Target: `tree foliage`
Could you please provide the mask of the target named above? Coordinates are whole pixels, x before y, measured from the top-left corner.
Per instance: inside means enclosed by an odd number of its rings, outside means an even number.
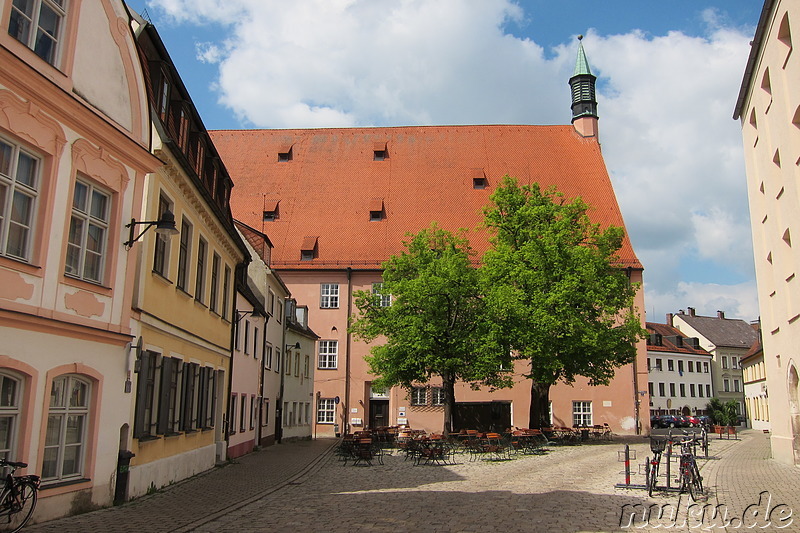
[[[374,387],[403,386],[410,389],[413,385],[428,383],[435,375],[443,380],[445,408],[445,431],[451,431],[454,402],[454,385],[457,381],[500,387],[510,385],[510,376],[502,368],[510,369],[510,352],[491,320],[480,287],[478,271],[472,261],[473,253],[465,239],[440,228],[434,223],[430,228],[423,230],[404,243],[406,250],[383,263],[383,283],[380,294],[363,291],[355,293],[355,303],[360,313],[350,328],[356,337],[369,342],[384,336],[385,342],[373,346],[367,360],[371,371],[377,378],[373,383]],[[391,305],[382,305],[382,295],[391,295]]]
[[[492,204],[485,209],[485,224],[492,233],[492,247],[483,258],[482,278],[487,295],[487,305],[495,315],[505,337],[518,356],[531,361],[528,377],[532,380],[531,427],[538,427],[548,422],[549,388],[560,381],[571,383],[579,376],[585,376],[592,385],[608,385],[617,367],[631,362],[636,354],[635,344],[645,333],[632,305],[636,290],[625,271],[618,266],[616,255],[623,242],[623,229],[613,226],[602,229],[590,221],[587,212],[589,207],[579,198],[568,201],[554,189],[542,190],[538,184],[519,186],[516,180],[506,176],[491,197]]]

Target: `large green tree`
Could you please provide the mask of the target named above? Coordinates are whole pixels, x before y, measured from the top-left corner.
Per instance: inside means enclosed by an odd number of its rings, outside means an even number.
[[[487,302],[507,340],[519,357],[531,361],[528,376],[531,382],[530,428],[549,424],[549,389],[558,382],[572,383],[579,376],[586,377],[591,385],[608,384],[618,367],[631,362],[636,354],[635,343],[645,334],[633,306],[636,287],[630,283],[629,276],[618,264],[617,253],[623,243],[623,229],[611,226],[603,228],[591,222],[587,213],[589,206],[579,198],[568,200],[554,189],[542,190],[538,184],[520,186],[515,179],[506,176],[491,197],[492,203],[484,210],[485,224],[492,233],[492,247],[483,257],[482,277],[487,296]]]
[[[355,292],[355,303],[360,313],[350,328],[357,338],[370,342],[384,336],[385,341],[372,347],[367,360],[371,373],[378,377],[372,385],[379,388],[401,385],[409,389],[416,384],[426,384],[435,376],[441,377],[444,394],[444,432],[452,432],[455,400],[454,385],[459,381],[496,387],[509,386],[511,362],[510,351],[486,310],[486,303],[480,291],[479,275],[473,260],[473,253],[465,239],[440,228],[434,223],[430,228],[423,230],[404,243],[406,250],[383,264],[383,284],[379,295],[365,291]],[[390,306],[381,296],[391,295]]]

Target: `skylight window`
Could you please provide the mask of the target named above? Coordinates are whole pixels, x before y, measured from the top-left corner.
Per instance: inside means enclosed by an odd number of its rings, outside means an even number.
[[[473,188],[479,190],[488,188],[488,181],[485,174],[484,170],[481,168],[475,168],[471,170],[472,182]]]
[[[274,221],[279,218],[279,200],[265,200],[263,210],[263,221]]]
[[[301,261],[311,261],[317,257],[318,249],[317,242],[318,244],[318,236],[306,236],[303,240],[301,247]]]
[[[370,221],[380,221],[385,219],[385,210],[383,200],[383,198],[373,198],[370,202],[369,210],[370,212]]]
[[[279,148],[278,155],[278,162],[287,162],[293,160],[293,154],[292,145],[286,145]]]
[[[376,142],[373,147],[373,151],[374,155],[373,160],[376,161],[382,161],[387,160],[389,156],[386,142]]]

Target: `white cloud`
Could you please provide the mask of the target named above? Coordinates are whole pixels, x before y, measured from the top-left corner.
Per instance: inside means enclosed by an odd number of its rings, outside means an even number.
[[[509,21],[523,22],[527,14],[512,0],[334,0],[156,0],[152,3],[178,23],[222,25],[224,39],[198,45],[199,58],[219,65],[219,79],[212,81],[221,102],[246,126],[278,128],[385,125],[513,123],[562,124],[569,120],[569,93],[567,82],[575,62],[575,36],[564,35],[564,44],[546,52],[534,40],[518,38],[502,31]],[[592,69],[599,78],[600,133],[604,154],[635,249],[645,267],[647,310],[656,309],[659,315],[675,310],[674,304],[702,308],[704,300],[751,313],[756,290],[751,282],[727,287],[698,283],[715,277],[686,268],[689,261],[718,265],[722,278],[739,281],[753,278],[752,255],[740,130],[731,117],[753,31],[727,27],[723,13],[707,9],[702,16],[708,26],[706,36],[696,37],[674,32],[654,37],[641,31],[606,36],[590,30],[584,42]]]
[[[717,311],[724,311],[727,318],[739,318],[749,322],[757,319],[760,315],[757,300],[755,296],[755,282],[750,281],[741,284],[727,285],[679,282],[673,291],[663,292],[645,287],[647,298],[646,302],[647,320],[651,322],[665,323],[667,312],[677,313],[681,309],[685,311],[689,306],[696,309],[697,314],[705,316],[716,316]],[[662,308],[664,312],[655,311]]]

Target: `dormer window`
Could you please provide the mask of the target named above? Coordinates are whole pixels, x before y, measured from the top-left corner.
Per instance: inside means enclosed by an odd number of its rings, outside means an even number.
[[[371,200],[369,208],[370,214],[370,221],[380,221],[385,219],[385,212],[384,207],[383,198],[375,198]]]
[[[305,236],[301,245],[301,261],[311,261],[317,257],[317,245],[318,237],[314,236],[307,236],[306,238]]]
[[[266,200],[264,205],[263,214],[263,221],[275,221],[279,216],[279,200]]]
[[[386,142],[376,142],[373,147],[374,156],[373,161],[383,161],[388,159],[388,151]]]
[[[55,67],[58,60],[63,21],[66,15],[65,0],[15,0],[12,4],[8,30],[9,34],[32,50],[37,55]]]
[[[278,152],[278,162],[287,162],[292,160],[293,156],[292,145],[285,145],[280,148]]]
[[[471,175],[472,179],[473,189],[486,189],[488,186],[488,181],[482,168],[476,168],[471,170]]]

